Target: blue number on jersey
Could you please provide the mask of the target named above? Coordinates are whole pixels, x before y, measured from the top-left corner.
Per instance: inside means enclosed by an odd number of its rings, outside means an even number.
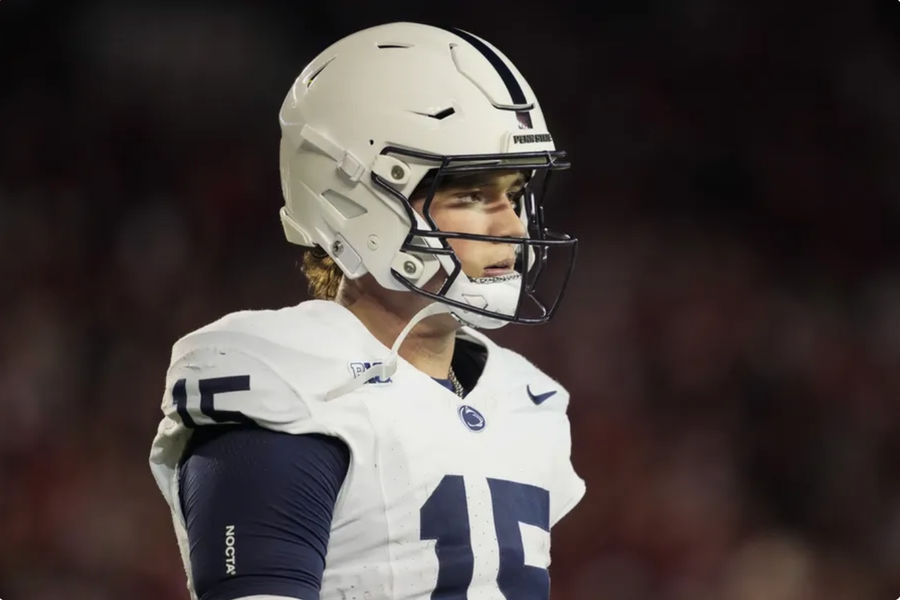
[[[511,481],[487,478],[491,493],[495,526],[500,549],[500,560],[498,578],[498,586],[507,599],[536,599],[546,600],[549,596],[549,575],[546,569],[524,564],[524,550],[519,524],[524,523],[537,527],[549,532],[549,491],[538,487]]]
[[[494,516],[494,525],[500,551],[499,558],[498,586],[507,600],[547,600],[549,596],[549,575],[546,569],[526,565],[519,523],[533,525],[549,532],[549,492],[543,488],[511,481],[488,478]],[[421,539],[436,540],[435,550],[439,566],[437,584],[431,596],[431,600],[465,600],[474,570],[474,560],[471,542],[464,479],[458,475],[446,475],[423,506],[420,513]]]
[[[250,391],[250,375],[245,375],[202,379],[197,382],[200,394],[200,409],[202,413],[217,423],[233,423],[254,424],[253,420],[237,411],[219,410],[214,407],[214,398],[216,394],[238,391]],[[186,379],[182,378],[176,381],[172,391],[173,401],[184,425],[191,428],[196,427],[196,423],[190,414],[187,403]]]
[[[466,591],[472,579],[474,566],[474,559],[470,541],[470,531],[463,477],[458,475],[446,475],[420,510],[421,539],[436,540],[435,550],[439,565],[439,571],[436,586],[431,596],[432,600],[466,600]]]

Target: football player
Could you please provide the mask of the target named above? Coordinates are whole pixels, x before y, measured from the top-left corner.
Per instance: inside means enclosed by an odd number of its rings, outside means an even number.
[[[301,72],[282,105],[280,167],[285,204],[280,214],[287,240],[308,248],[303,266],[315,299],[275,311],[245,311],[231,314],[182,338],[174,345],[162,405],[164,416],[151,449],[151,469],[171,511],[191,596],[204,600],[298,598],[303,600],[548,599],[550,528],[582,498],[584,485],[571,466],[567,390],[515,352],[500,347],[479,331],[511,323],[543,323],[553,315],[572,267],[576,241],[545,227],[540,196],[550,173],[568,167],[564,153],[556,150],[533,91],[513,64],[491,44],[463,30],[396,22],[355,33],[326,49]]]

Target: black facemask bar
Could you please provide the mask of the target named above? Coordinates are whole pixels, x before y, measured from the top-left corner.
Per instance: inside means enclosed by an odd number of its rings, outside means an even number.
[[[505,321],[532,324],[544,323],[552,317],[560,303],[574,267],[578,239],[550,231],[544,224],[542,198],[553,171],[568,169],[570,165],[564,151],[548,151],[510,154],[484,154],[444,156],[387,145],[381,154],[401,156],[434,163],[435,167],[428,174],[433,179],[425,196],[421,215],[433,230],[427,230],[417,227],[416,213],[410,200],[392,186],[387,180],[372,172],[373,183],[398,200],[406,211],[410,220],[410,230],[401,248],[408,252],[434,255],[441,254],[449,256],[455,265],[438,292],[423,290],[392,268],[392,273],[396,280],[410,290],[436,301],[474,313]],[[431,204],[443,178],[450,175],[499,170],[518,170],[533,174],[544,173],[544,179],[540,195],[534,193],[529,180],[520,201],[529,237],[492,236],[439,230],[430,214]],[[461,262],[447,242],[451,239],[459,239],[516,245],[517,268],[522,277],[517,305],[512,315],[477,307],[445,296],[462,269]],[[548,263],[550,250],[554,248],[570,252],[563,276],[547,303],[537,297],[537,288]],[[432,247],[416,242],[416,238],[431,238],[439,240],[441,247]],[[535,317],[523,314],[523,309],[529,305],[536,313]]]

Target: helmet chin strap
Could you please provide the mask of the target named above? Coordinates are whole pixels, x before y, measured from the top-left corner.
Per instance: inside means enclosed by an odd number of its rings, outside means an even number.
[[[456,264],[451,257],[445,254],[438,254],[436,258],[446,274],[451,275],[456,272],[455,278],[444,297],[479,310],[485,310],[511,317],[516,314],[520,298],[520,288],[525,284],[520,273],[514,272],[505,275],[486,277],[470,277],[461,269],[457,270]],[[497,329],[509,324],[509,320],[502,319],[457,307],[452,307],[450,311],[452,315],[465,325],[480,329]],[[437,244],[436,238],[426,238],[426,243]]]
[[[475,308],[484,309],[501,314],[515,315],[520,296],[520,288],[524,283],[520,275],[516,273],[494,277],[469,278],[460,273],[457,280],[447,293],[447,297],[470,305]],[[496,329],[507,325],[509,321],[454,307],[452,314],[466,325],[482,329]]]
[[[451,312],[451,306],[438,302],[433,302],[416,313],[405,326],[392,344],[390,354],[378,364],[374,364],[361,373],[325,394],[325,400],[331,400],[355,390],[369,380],[376,377],[382,380],[386,380],[396,372],[399,355],[398,351],[405,339],[414,327],[425,318],[439,314]]]

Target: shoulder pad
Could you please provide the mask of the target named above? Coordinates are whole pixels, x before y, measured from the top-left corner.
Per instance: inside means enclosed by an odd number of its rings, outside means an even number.
[[[162,409],[167,416],[189,428],[204,425],[233,423],[256,424],[270,428],[283,424],[306,420],[310,415],[310,410],[298,391],[261,360],[245,352],[232,348],[206,346],[193,349],[176,358],[168,371]]]
[[[228,352],[237,352],[255,359],[278,377],[309,405],[323,402],[330,391],[344,384],[356,374],[355,365],[378,362],[389,353],[347,309],[333,302],[309,301],[296,306],[272,311],[245,311],[231,314],[180,339],[173,347],[171,368],[184,358],[200,349],[211,349]]]

